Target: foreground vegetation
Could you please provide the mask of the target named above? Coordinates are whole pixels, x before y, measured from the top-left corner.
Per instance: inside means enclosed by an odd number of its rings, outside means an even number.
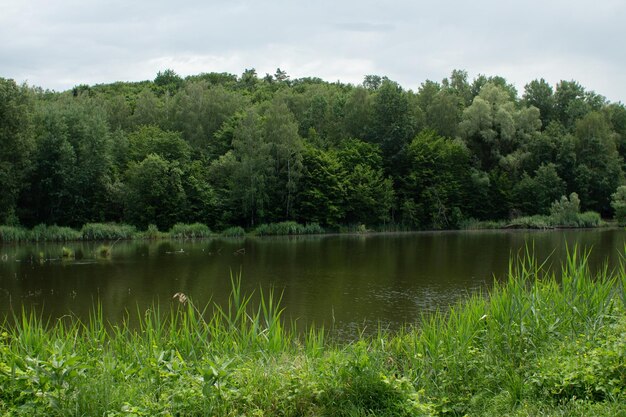
[[[50,323],[34,313],[24,312],[2,324],[0,344],[0,414],[8,416],[123,416],[274,415],[295,416],[316,415],[339,416],[461,416],[465,415],[556,416],[626,416],[626,272],[623,265],[616,271],[589,271],[586,257],[574,252],[563,266],[560,280],[529,255],[512,262],[508,276],[496,282],[487,295],[476,294],[444,313],[423,317],[419,326],[394,333],[384,331],[346,344],[332,341],[323,329],[295,330],[295,325],[282,321],[280,299],[272,292],[261,292],[255,297],[242,295],[235,278],[229,302],[200,310],[183,294],[175,294],[169,311],[160,311],[158,307],[137,314],[136,323],[105,323],[98,308],[86,324],[69,317]]]

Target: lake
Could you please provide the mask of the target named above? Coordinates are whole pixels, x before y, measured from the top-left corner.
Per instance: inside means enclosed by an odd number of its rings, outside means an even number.
[[[592,248],[590,262],[593,268],[599,268],[606,260],[611,268],[618,263],[625,244],[626,232],[622,229],[596,229],[590,230],[536,231],[463,231],[230,239],[216,239],[192,241],[121,241],[114,244],[109,259],[97,259],[95,253],[101,242],[84,242],[7,245],[0,246],[0,317],[21,311],[22,306],[42,310],[44,317],[56,318],[71,313],[86,319],[95,302],[101,301],[104,317],[113,322],[122,320],[128,312],[133,316],[157,303],[164,307],[174,302],[171,296],[180,291],[202,306],[210,300],[223,304],[231,290],[230,274],[242,273],[242,289],[247,293],[272,288],[283,294],[282,303],[286,317],[304,325],[313,323],[333,328],[339,337],[352,338],[361,330],[374,331],[379,323],[384,327],[394,329],[417,322],[421,314],[444,308],[471,293],[489,287],[494,280],[505,277],[511,255],[532,246],[538,258],[558,267],[566,255],[566,247]],[[63,246],[75,252],[75,259],[62,259]]]

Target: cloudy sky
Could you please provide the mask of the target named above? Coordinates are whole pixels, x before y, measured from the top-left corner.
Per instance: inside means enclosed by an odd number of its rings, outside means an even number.
[[[562,79],[574,80],[614,101],[626,101],[626,2],[622,0],[524,0],[409,0],[395,1],[345,0],[256,0],[180,0],[176,2],[161,0],[0,0],[0,76],[55,90],[65,90],[75,85],[153,79],[158,71],[169,68],[184,76],[204,72],[226,72],[241,74],[245,68],[255,68],[259,74],[273,73],[278,66],[292,77],[317,76],[329,81],[360,83],[366,74],[384,75],[415,91],[425,79],[440,80],[454,69],[466,69],[472,78],[478,74],[502,75],[521,90],[528,81],[542,77],[553,84]]]

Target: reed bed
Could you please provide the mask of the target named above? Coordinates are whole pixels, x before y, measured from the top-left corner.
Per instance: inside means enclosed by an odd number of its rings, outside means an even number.
[[[242,227],[238,226],[233,226],[235,227],[230,227],[224,230],[220,233],[221,236],[226,237],[243,237],[247,236],[245,231]]]
[[[127,224],[103,223],[88,223],[81,228],[82,240],[125,240],[132,239],[137,232],[135,227]]]
[[[572,250],[558,278],[528,252],[511,261],[507,277],[499,277],[487,294],[475,294],[447,311],[423,317],[420,326],[393,333],[385,331],[347,343],[334,342],[322,328],[298,329],[283,319],[279,294],[272,290],[242,295],[239,276],[234,278],[229,301],[200,308],[183,294],[175,294],[169,309],[154,308],[136,312],[138,325],[106,323],[98,305],[87,323],[71,317],[50,323],[34,312],[22,312],[2,323],[0,347],[0,414],[32,416],[138,416],[159,415],[182,416],[216,415],[223,416],[426,416],[501,415],[520,416],[626,416],[626,274],[625,269],[590,271],[587,254]]]
[[[187,239],[206,238],[212,236],[213,234],[208,226],[200,223],[186,224],[181,223],[177,223],[170,229],[169,234],[170,238],[181,239]]]
[[[253,232],[254,235],[262,236],[281,235],[296,235],[317,234],[321,234],[325,232],[323,228],[318,223],[308,223],[303,225],[293,221],[288,221],[276,223],[262,224],[255,228]]]

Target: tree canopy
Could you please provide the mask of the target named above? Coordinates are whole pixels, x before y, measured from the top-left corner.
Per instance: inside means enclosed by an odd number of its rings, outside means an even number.
[[[626,109],[622,103],[612,103],[571,79],[551,85],[543,79],[529,81],[521,94],[503,77],[480,75],[472,80],[460,69],[441,81],[425,80],[414,92],[381,75],[366,75],[360,85],[326,82],[318,78],[295,79],[280,69],[261,77],[251,68],[241,74],[205,73],[184,78],[167,68],[150,81],[78,86],[66,92],[52,92],[0,78],[0,223],[31,226],[41,223],[76,226],[95,221],[127,222],[143,228],[152,223],[164,229],[177,222],[202,222],[214,228],[283,221],[316,222],[328,227],[355,224],[375,225],[392,224],[415,229],[455,228],[465,219],[507,219],[518,215],[549,214],[554,202],[575,192],[582,210],[594,210],[608,218],[621,208],[614,197],[624,184],[626,145]]]

